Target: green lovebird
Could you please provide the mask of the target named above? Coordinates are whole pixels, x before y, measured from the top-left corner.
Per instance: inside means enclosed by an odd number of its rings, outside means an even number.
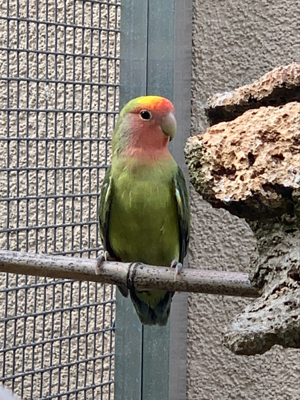
[[[180,273],[184,257],[187,252],[189,237],[189,224],[190,220],[188,194],[183,173],[168,150],[168,142],[174,138],[176,131],[176,123],[173,104],[165,98],[157,96],[142,96],[132,100],[124,106],[119,116],[112,139],[112,162],[106,173],[100,194],[99,215],[100,236],[107,255],[123,262],[139,262],[157,266],[176,267],[176,273]],[[159,290],[138,291],[130,289],[130,295],[140,321],[146,325],[167,325],[171,303],[174,292]],[[120,287],[121,293],[127,297],[129,289]]]

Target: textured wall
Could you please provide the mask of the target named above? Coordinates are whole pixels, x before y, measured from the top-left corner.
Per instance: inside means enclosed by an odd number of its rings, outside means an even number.
[[[196,134],[204,131],[207,125],[204,113],[204,106],[208,97],[215,93],[230,90],[250,82],[277,66],[300,60],[299,22],[300,16],[300,1],[246,1],[232,0],[212,2],[208,0],[195,0],[193,19],[192,133]],[[221,343],[223,328],[230,323],[231,318],[252,300],[192,294],[189,300],[188,387],[187,399],[191,400],[248,399],[300,399],[299,375],[300,367],[300,354],[298,350],[285,350],[277,346],[266,354],[261,356],[246,357],[232,355]],[[192,191],[192,211],[193,219],[190,256],[191,267],[203,267],[222,270],[238,270],[246,271],[250,253],[255,243],[251,231],[244,222],[222,210],[215,210],[200,199],[199,195]]]

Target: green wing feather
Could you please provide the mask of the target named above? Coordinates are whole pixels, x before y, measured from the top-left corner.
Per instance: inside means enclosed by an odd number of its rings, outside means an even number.
[[[184,175],[180,167],[178,167],[177,172],[174,177],[173,180],[175,195],[177,204],[178,218],[180,239],[180,251],[179,262],[183,263],[184,257],[186,256],[188,247],[189,239],[190,218],[190,214],[188,193],[187,189]]]
[[[99,224],[100,236],[104,249],[109,253],[110,257],[118,258],[114,252],[110,244],[109,239],[109,226],[111,206],[113,193],[112,192],[112,186],[111,165],[107,170],[105,175],[101,189],[100,195],[99,210]],[[128,288],[124,285],[119,285],[118,287],[121,293],[124,297],[128,297]]]
[[[109,167],[106,172],[101,189],[100,195],[99,210],[99,222],[100,234],[101,240],[105,250],[109,253],[111,257],[116,257],[110,245],[109,240],[109,223],[111,207],[112,197],[112,186],[111,167]]]

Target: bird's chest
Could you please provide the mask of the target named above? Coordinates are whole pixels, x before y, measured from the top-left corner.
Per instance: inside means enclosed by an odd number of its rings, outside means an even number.
[[[173,192],[171,179],[166,179],[164,174],[144,171],[134,172],[125,172],[119,175],[118,179],[113,184],[113,198],[111,208],[110,229],[110,241],[113,248],[117,255],[124,261],[140,261],[151,264],[157,263],[163,265],[162,263],[169,264],[176,255],[179,239],[177,208]]]
[[[137,217],[140,215],[147,217],[151,210],[155,212],[158,218],[160,212],[166,209],[170,204],[172,202],[171,193],[169,182],[165,181],[161,182],[160,180],[149,178],[151,177],[137,175],[133,175],[130,179],[119,179],[114,188],[114,195],[113,202],[115,206],[122,208],[122,212],[126,213],[130,213],[131,217]]]

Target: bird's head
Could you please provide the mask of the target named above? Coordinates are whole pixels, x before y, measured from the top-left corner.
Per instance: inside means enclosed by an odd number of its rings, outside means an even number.
[[[174,106],[168,99],[158,96],[143,96],[134,99],[127,103],[121,111],[117,123],[113,138],[113,149],[118,152],[124,150],[138,149],[143,152],[150,152],[166,148],[168,142],[174,138],[177,126],[174,114]]]

